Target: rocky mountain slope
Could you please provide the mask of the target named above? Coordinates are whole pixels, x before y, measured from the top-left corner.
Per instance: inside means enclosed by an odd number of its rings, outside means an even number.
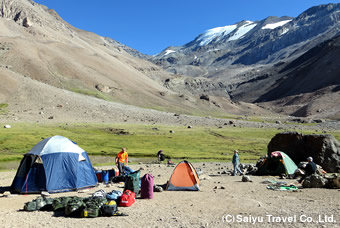
[[[167,72],[147,60],[143,60],[145,56],[137,51],[109,38],[99,36],[93,33],[78,29],[67,23],[53,10],[29,0],[0,0],[0,54],[1,80],[0,103],[9,104],[9,110],[15,110],[14,105],[22,106],[28,104],[39,107],[39,100],[34,97],[21,97],[14,102],[13,96],[20,93],[20,89],[35,90],[32,84],[25,84],[26,81],[21,80],[21,76],[26,77],[56,88],[81,94],[85,101],[91,96],[111,102],[116,102],[141,107],[167,111],[194,114],[205,114],[209,115],[212,113],[222,115],[226,112],[236,114],[245,114],[253,112],[247,105],[234,105],[226,95],[208,99],[201,99],[201,94],[188,91],[174,90],[168,85],[164,85],[164,81],[179,78]],[[43,90],[40,95],[41,99],[49,95],[47,91]],[[262,108],[255,107],[257,111]],[[61,92],[57,95],[63,96]],[[59,99],[64,100],[65,96]]]
[[[340,22],[340,4],[328,4],[310,8],[295,18],[289,17],[269,17],[261,21],[244,21],[228,26],[211,29],[201,34],[192,41],[182,46],[176,47],[169,47],[153,58],[151,60],[171,72],[193,76],[217,77],[227,68],[239,65],[267,64],[274,63],[286,58],[297,56],[324,40],[330,39],[340,32],[339,26]]]
[[[177,74],[206,79],[205,83],[210,85],[205,88],[215,94],[227,93],[233,101],[241,101],[257,103],[270,101],[270,109],[291,115],[306,116],[313,115],[333,118],[339,115],[339,110],[333,108],[334,103],[325,101],[340,100],[336,88],[340,85],[337,79],[339,67],[335,60],[340,57],[336,49],[338,36],[340,32],[340,4],[329,4],[312,7],[295,18],[289,17],[269,17],[261,21],[242,21],[233,25],[211,29],[203,33],[187,44],[177,47],[169,47],[156,56],[150,58],[153,62],[170,72]],[[304,97],[304,99],[296,99],[293,106],[281,99],[291,100],[297,97]],[[315,106],[312,112],[302,110],[308,106]],[[320,114],[325,108],[328,113]],[[189,83],[184,83],[188,88]],[[176,87],[183,88],[180,84]]]

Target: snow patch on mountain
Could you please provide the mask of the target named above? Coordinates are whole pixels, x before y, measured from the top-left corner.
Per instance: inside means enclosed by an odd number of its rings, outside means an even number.
[[[254,28],[257,24],[252,22],[253,21],[246,21],[246,24],[245,24],[238,28],[236,32],[227,40],[229,41],[236,40],[241,38],[247,33]]]
[[[211,41],[218,37],[220,38],[229,34],[237,28],[237,25],[227,25],[229,26],[219,27],[208,30],[201,35],[198,39],[198,41],[200,41],[199,45],[202,46],[209,44]]]
[[[274,29],[278,27],[280,27],[290,22],[291,21],[293,20],[283,20],[285,21],[281,21],[276,23],[268,24],[261,28],[264,29]]]
[[[165,56],[172,53],[177,52],[173,50],[166,50],[164,54],[164,56]]]

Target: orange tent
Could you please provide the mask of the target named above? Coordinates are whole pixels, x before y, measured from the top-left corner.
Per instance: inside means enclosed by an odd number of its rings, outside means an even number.
[[[192,164],[187,161],[184,160],[177,165],[174,170],[167,185],[167,190],[172,191],[183,191],[181,190],[198,191],[199,189],[199,179],[196,171]]]

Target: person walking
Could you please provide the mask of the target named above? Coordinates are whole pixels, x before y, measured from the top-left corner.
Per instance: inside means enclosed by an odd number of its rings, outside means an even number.
[[[239,168],[239,158],[238,151],[236,150],[234,150],[234,154],[232,159],[232,163],[234,168],[233,172],[233,176],[237,176],[236,175],[238,171],[242,176],[242,173],[240,169]]]
[[[128,154],[126,150],[126,148],[122,148],[122,149],[117,155],[115,159],[115,162],[118,168],[119,172],[119,176],[120,176],[124,175],[124,166],[127,165],[128,165]]]

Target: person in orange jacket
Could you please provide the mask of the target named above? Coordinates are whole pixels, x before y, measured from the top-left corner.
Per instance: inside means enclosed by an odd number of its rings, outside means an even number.
[[[128,154],[126,150],[126,148],[122,148],[121,152],[118,153],[115,159],[115,162],[118,168],[119,172],[119,176],[125,175],[124,174],[124,166],[127,165],[128,165]]]

